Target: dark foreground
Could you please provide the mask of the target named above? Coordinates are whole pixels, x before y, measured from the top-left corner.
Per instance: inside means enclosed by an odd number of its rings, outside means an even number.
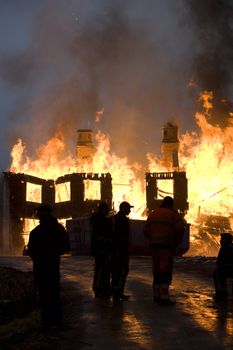
[[[62,258],[61,270],[62,280],[62,297],[65,320],[65,330],[44,332],[40,328],[38,310],[27,315],[25,319],[13,321],[9,324],[0,326],[0,350],[7,350],[22,349],[26,350],[49,349],[68,350],[73,349],[88,350],[101,349],[120,350],[129,349],[150,350],[160,350],[209,349],[214,350],[233,349],[233,298],[232,294],[227,304],[217,306],[212,300],[213,292],[212,273],[214,266],[214,260],[201,258],[186,258],[178,259],[175,265],[174,277],[171,292],[176,298],[177,302],[175,306],[162,306],[152,303],[150,257],[137,257],[131,258],[131,267],[126,287],[126,292],[131,295],[130,301],[113,303],[110,299],[94,299],[91,287],[93,264],[93,258],[83,256],[75,257],[66,256]],[[31,271],[31,260],[27,257],[0,257],[0,266],[11,266],[27,271]]]

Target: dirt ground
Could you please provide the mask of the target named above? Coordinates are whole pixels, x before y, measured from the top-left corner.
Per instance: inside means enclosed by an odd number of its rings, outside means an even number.
[[[152,302],[152,290],[151,286],[152,278],[150,257],[132,257],[130,263],[130,270],[126,286],[126,292],[131,296],[130,301],[122,302],[114,302],[110,299],[94,299],[91,288],[93,269],[93,258],[86,256],[64,256],[61,263],[62,289],[62,299],[65,323],[64,330],[44,332],[40,329],[39,310],[36,309],[25,318],[15,320],[8,324],[0,326],[0,350],[25,350],[50,349],[67,350],[74,349],[79,350],[95,349],[99,350],[150,349],[162,350],[205,349],[217,350],[226,349],[233,349],[233,299],[231,293],[227,303],[220,305],[214,303],[212,298],[214,293],[212,277],[212,273],[215,266],[215,259],[200,257],[186,257],[177,259],[175,263],[174,275],[171,292],[175,297],[177,302],[175,306],[161,306]],[[31,260],[27,257],[0,257],[0,266],[12,266],[24,271],[31,271]]]

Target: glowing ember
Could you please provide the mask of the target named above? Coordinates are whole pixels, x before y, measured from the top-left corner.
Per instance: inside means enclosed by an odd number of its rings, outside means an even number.
[[[210,91],[204,91],[200,96],[199,100],[203,103],[203,106],[205,110],[205,113],[208,114],[208,113],[213,107],[212,101],[213,99],[213,93]]]
[[[96,123],[100,122],[101,119],[103,115],[104,111],[104,109],[100,109],[102,110],[96,112],[96,116],[95,121]]]

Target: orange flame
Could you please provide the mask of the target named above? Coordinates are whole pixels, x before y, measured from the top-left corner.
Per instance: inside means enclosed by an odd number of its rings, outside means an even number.
[[[213,99],[213,92],[209,91],[204,91],[204,92],[200,94],[200,98],[199,99],[203,104],[204,110],[205,108],[205,113],[208,114],[209,112],[213,107],[212,101]]]
[[[201,130],[201,135],[194,134],[190,135],[184,135],[181,139],[181,161],[182,165],[186,170],[187,177],[189,181],[189,188],[190,216],[197,214],[197,206],[202,206],[207,214],[215,214],[228,216],[232,213],[233,193],[233,181],[232,177],[233,171],[232,155],[233,139],[232,135],[233,131],[233,122],[229,122],[229,126],[223,130],[218,126],[213,126],[208,123],[206,116],[198,113],[196,115],[197,123]]]
[[[189,204],[190,208],[186,219],[194,224],[200,209],[203,213],[230,216],[232,212],[233,196],[233,164],[232,160],[233,134],[233,120],[229,117],[229,125],[224,129],[211,125],[208,120],[212,106],[213,93],[205,91],[200,98],[206,111],[202,114],[197,113],[195,118],[201,133],[187,133],[180,136],[179,170],[186,171],[188,180]],[[141,164],[130,164],[127,158],[120,158],[110,150],[110,137],[98,131],[96,135],[96,141],[97,145],[92,164],[84,163],[77,168],[77,160],[70,154],[64,156],[65,144],[62,134],[56,135],[38,149],[34,160],[26,155],[26,147],[20,139],[11,151],[12,161],[10,171],[17,173],[24,173],[48,179],[54,179],[65,174],[77,172],[111,173],[113,181],[113,196],[114,206],[116,210],[122,200],[126,200],[135,205],[131,217],[136,218],[142,218],[145,212],[146,203],[145,192],[145,177],[139,174],[151,172],[171,171],[162,166],[159,157],[151,154],[147,155],[148,169],[142,169]],[[163,190],[169,192],[169,188],[163,187]]]
[[[102,117],[104,112],[104,108],[102,109],[101,110],[96,112],[95,122],[97,123],[100,122],[101,118]]]
[[[19,139],[17,144],[13,146],[11,154],[12,158],[12,163],[10,169],[10,171],[17,173],[23,173],[47,179],[54,179],[65,174],[75,172],[77,171],[76,164],[76,160],[70,155],[64,157],[64,151],[65,147],[63,135],[59,134],[50,139],[45,145],[40,146],[36,152],[35,159],[30,158],[26,154],[26,147],[21,139]]]

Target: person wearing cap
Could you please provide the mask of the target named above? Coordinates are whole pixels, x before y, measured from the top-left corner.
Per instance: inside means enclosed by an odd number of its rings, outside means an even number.
[[[57,219],[52,214],[52,209],[50,205],[46,204],[42,204],[37,209],[36,213],[40,223],[29,234],[28,253],[33,261],[33,273],[38,293],[41,312],[41,318],[44,328],[58,327],[62,327],[62,314],[60,298],[60,256],[69,251],[70,247],[68,234],[62,224],[58,223]]]
[[[176,248],[182,240],[184,232],[184,221],[181,216],[174,209],[174,201],[172,197],[165,196],[159,208],[156,209],[150,213],[147,219],[144,234],[149,240],[152,251],[153,282],[153,300],[163,305],[175,305],[175,300],[171,299],[169,295],[169,287],[172,281],[173,267],[173,259]]]
[[[233,278],[233,247],[232,240],[233,242],[233,237],[231,233],[222,233],[220,236],[220,249],[217,258],[216,263],[217,267],[214,272],[213,275],[215,290],[214,300],[219,301],[226,300],[228,295],[227,284],[227,278]]]
[[[133,206],[128,203],[128,202],[124,201],[120,204],[118,213],[114,216],[113,221],[113,233],[112,256],[112,271],[111,286],[112,290],[113,300],[128,300],[129,296],[124,294],[125,285],[129,270],[129,236],[130,232],[129,227],[129,220],[128,216]]]
[[[91,238],[91,255],[95,257],[94,274],[92,287],[96,298],[97,297],[105,297],[110,295],[110,261],[112,233],[112,222],[111,217],[108,216],[109,211],[109,207],[107,203],[101,202],[98,207],[97,213],[92,214],[90,219],[90,223],[92,227]]]

